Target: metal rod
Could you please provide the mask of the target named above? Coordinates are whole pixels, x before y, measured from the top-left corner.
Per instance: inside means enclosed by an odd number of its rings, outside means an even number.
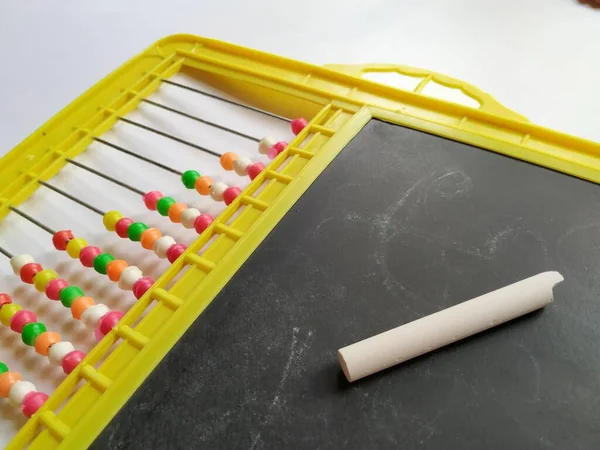
[[[174,86],[194,92],[207,97],[211,98],[230,104],[274,118],[286,122],[290,122],[290,119],[282,116],[258,109],[247,105],[223,98],[213,94],[188,86],[166,79],[162,79],[163,82]]]
[[[103,216],[107,213],[93,206],[88,203],[83,201],[52,185],[44,181],[39,180],[39,183],[47,188],[56,192],[60,194],[78,204],[85,207],[90,210],[102,216]]]
[[[7,250],[0,246],[0,253],[1,253],[7,257],[9,259],[13,258],[14,255]]]
[[[9,209],[24,218],[37,226],[52,235],[56,234],[56,231],[52,229],[36,219],[24,212],[15,207],[9,205]]]
[[[171,173],[181,176],[183,173],[171,167],[167,166],[163,164],[129,150],[100,138],[94,137],[94,140],[121,152],[153,165]]]
[[[129,124],[154,133],[172,140],[183,144],[212,155],[218,157],[223,156],[219,153],[204,147],[195,144],[185,140],[172,135],[153,128],[139,123],[123,117],[119,117],[119,120]]]
[[[147,99],[142,99],[142,101],[151,105],[199,122],[210,126],[230,133],[238,136],[259,143],[260,139],[250,135],[245,134],[230,128],[205,120],[201,118],[170,107]]]
[[[139,195],[143,196],[146,193],[132,186],[118,180],[92,168],[79,162],[73,160],[69,158],[64,159],[70,163],[85,170],[98,176],[114,183]]]

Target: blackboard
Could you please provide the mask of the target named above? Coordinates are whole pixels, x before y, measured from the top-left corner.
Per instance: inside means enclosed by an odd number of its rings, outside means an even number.
[[[477,148],[373,119],[350,143],[302,197],[189,330],[95,442],[95,449],[173,449],[178,448],[237,449],[413,448],[426,449],[596,449],[600,447],[600,187],[590,183]],[[555,302],[543,310],[352,384],[346,382],[335,356],[338,348],[546,270],[558,270],[566,280],[554,289]]]

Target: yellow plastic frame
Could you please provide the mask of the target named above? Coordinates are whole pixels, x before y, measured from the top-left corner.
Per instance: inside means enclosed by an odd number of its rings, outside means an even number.
[[[83,448],[90,444],[192,323],[202,312],[279,221],[326,167],[372,117],[468,143],[595,182],[600,182],[600,145],[534,125],[474,87],[455,79],[423,70],[391,65],[343,66],[320,67],[209,39],[188,35],[174,35],[161,40],[105,78],[42,126],[0,161],[0,219],[7,215],[9,205],[18,205],[34,192],[40,180],[50,180],[65,164],[65,159],[76,156],[92,142],[92,138],[109,130],[121,116],[135,109],[140,101],[158,88],[162,80],[180,71],[190,71],[223,90],[261,108],[290,117],[312,117],[310,124],[245,190],[160,278],[51,396],[42,409],[27,422],[7,448],[16,449]],[[362,79],[361,75],[370,71],[393,71],[423,79],[414,93]],[[481,108],[476,109],[422,95],[421,90],[430,80],[461,91],[478,102]],[[216,236],[200,256],[199,251]]]

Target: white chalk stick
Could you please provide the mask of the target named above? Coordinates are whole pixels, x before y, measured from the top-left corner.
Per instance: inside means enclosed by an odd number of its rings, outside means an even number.
[[[369,338],[338,350],[338,357],[346,378],[351,382],[385,369],[508,321],[543,307],[553,301],[553,287],[564,279],[559,272],[545,272],[497,290]]]

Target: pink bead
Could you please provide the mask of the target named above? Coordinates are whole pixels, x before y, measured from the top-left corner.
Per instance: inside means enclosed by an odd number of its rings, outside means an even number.
[[[224,202],[228,205],[232,203],[240,194],[241,193],[241,189],[236,187],[230,187],[225,190],[223,194]]]
[[[275,148],[278,154],[282,152],[287,148],[288,144],[288,143],[284,141],[279,141],[281,142],[277,142],[272,148]]]
[[[124,313],[117,311],[110,311],[103,316],[100,320],[97,328],[103,337],[110,332],[114,328],[124,315]]]
[[[167,251],[167,258],[170,263],[174,263],[181,255],[187,248],[187,246],[183,244],[173,244]]]
[[[251,180],[254,180],[262,171],[265,167],[263,163],[258,162],[248,167],[247,172]]]
[[[154,278],[147,276],[139,279],[135,282],[133,286],[132,291],[136,299],[140,299],[150,288],[154,283]]]
[[[78,350],[74,350],[69,353],[63,357],[62,362],[62,367],[65,374],[70,374],[84,358],[85,358],[86,354]]]
[[[302,118],[298,118],[291,121],[291,127],[294,134],[297,135],[306,127],[308,123],[306,119]]]
[[[60,300],[60,291],[64,288],[68,286],[68,282],[64,279],[60,278],[57,278],[52,280],[46,285],[45,292],[48,298],[52,300]]]
[[[21,409],[24,415],[29,418],[38,411],[48,398],[48,395],[42,392],[35,391],[30,393],[26,395],[22,402]]]
[[[122,238],[128,238],[128,234],[127,231],[130,225],[134,222],[132,219],[128,218],[121,218],[115,225],[115,230],[118,236]]]
[[[20,310],[15,313],[12,317],[10,321],[10,326],[11,330],[18,333],[22,332],[24,326],[29,323],[36,322],[37,318],[35,314],[31,311],[25,310]]]
[[[93,267],[94,260],[98,255],[102,253],[101,248],[94,246],[85,246],[81,251],[79,257],[80,261],[84,267]]]
[[[214,219],[211,215],[207,214],[202,214],[196,218],[194,223],[194,227],[198,234],[202,233],[213,221]]]
[[[274,159],[278,154],[277,149],[273,146],[268,150],[267,155],[270,160]]]
[[[156,210],[157,204],[157,203],[163,196],[163,194],[159,191],[150,191],[143,196],[143,200],[146,206],[149,210]]]

